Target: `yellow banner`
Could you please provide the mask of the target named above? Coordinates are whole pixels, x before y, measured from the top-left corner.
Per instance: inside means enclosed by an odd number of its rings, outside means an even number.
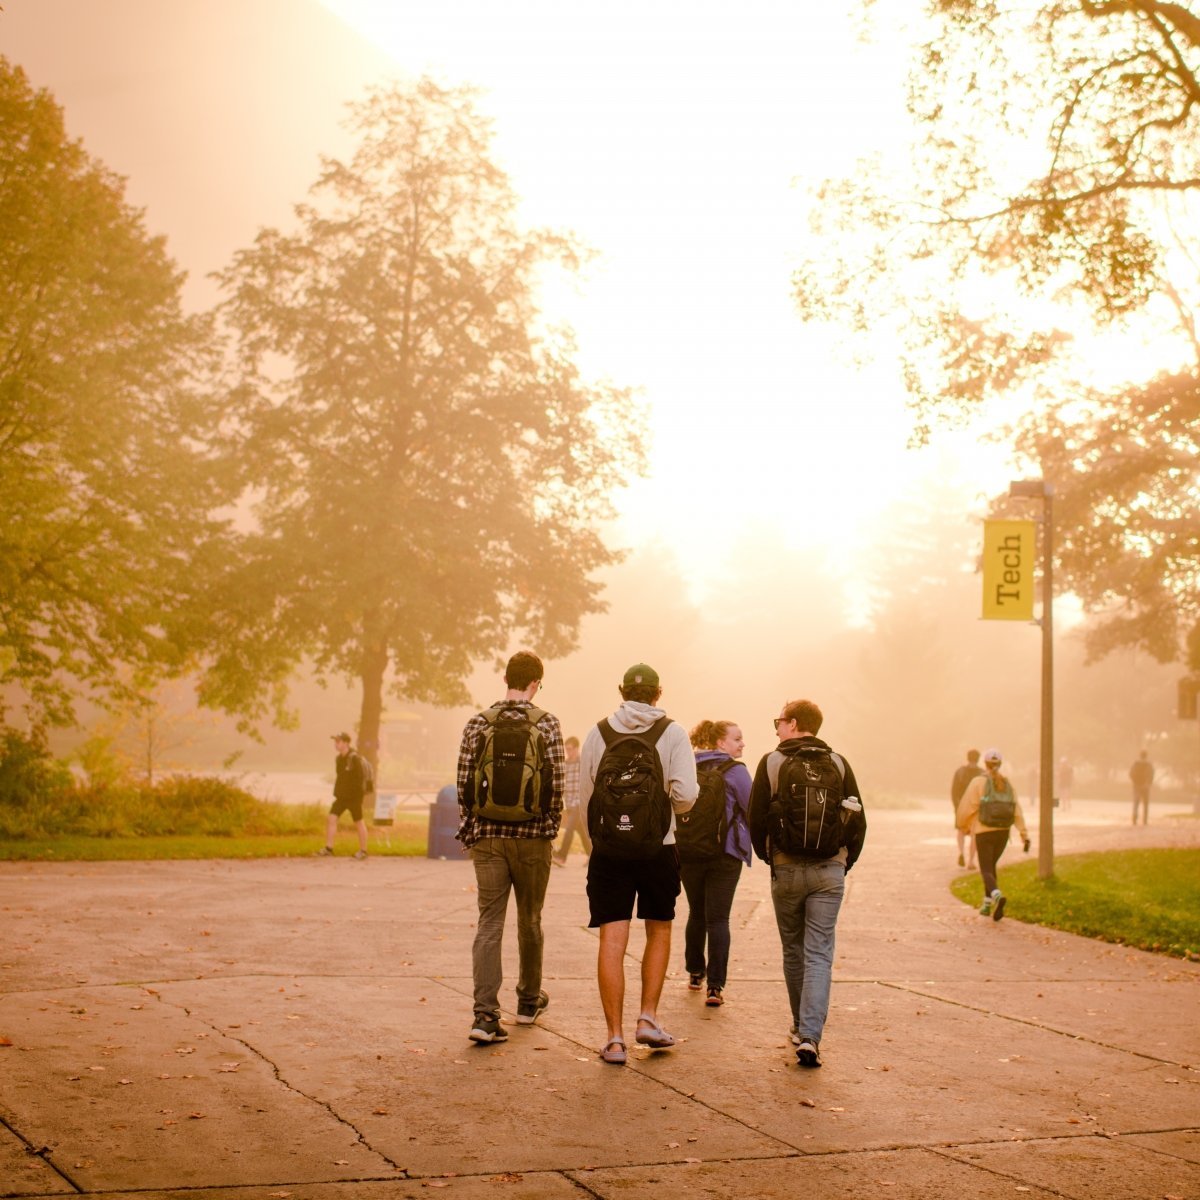
[[[1036,536],[1035,521],[988,520],[984,522],[983,579],[983,598],[982,615],[984,619],[1032,620],[1034,603]]]

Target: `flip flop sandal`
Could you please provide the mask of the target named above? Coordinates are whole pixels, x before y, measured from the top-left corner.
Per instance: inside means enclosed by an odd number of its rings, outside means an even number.
[[[654,1049],[663,1049],[673,1047],[676,1043],[674,1037],[662,1029],[657,1021],[650,1017],[643,1016],[639,1018],[639,1027],[635,1036],[635,1041],[639,1044],[648,1046]]]
[[[624,1065],[627,1060],[626,1044],[619,1037],[610,1040],[598,1054],[604,1062],[616,1065]]]

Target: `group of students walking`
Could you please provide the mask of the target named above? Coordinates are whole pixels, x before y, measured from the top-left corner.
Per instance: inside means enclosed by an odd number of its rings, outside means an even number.
[[[659,705],[662,691],[657,671],[642,662],[629,668],[618,685],[622,703],[589,731],[581,746],[564,745],[558,719],[535,704],[544,673],[538,656],[521,650],[506,665],[504,698],[466,722],[460,745],[456,775],[461,821],[457,836],[469,852],[476,874],[479,917],[473,948],[474,1014],[468,1038],[485,1046],[508,1039],[500,1014],[501,948],[509,894],[516,900],[519,961],[515,1023],[533,1025],[551,1000],[542,986],[543,940],[541,914],[552,864],[563,865],[573,831],[590,847],[587,868],[588,926],[598,930],[597,982],[607,1033],[598,1054],[605,1063],[624,1064],[630,1047],[625,1024],[625,953],[634,916],[646,925],[634,1043],[659,1051],[676,1045],[657,1014],[671,954],[671,932],[677,898],[684,889],[689,903],[684,959],[689,989],[704,990],[710,1007],[724,1004],[730,948],[729,916],[741,873],[755,855],[769,865],[790,1013],[789,1032],[801,1067],[821,1066],[820,1042],[828,1012],[836,924],[848,871],[861,853],[867,826],[858,786],[851,765],[817,736],[824,718],[816,704],[806,700],[788,702],[773,722],[779,745],[761,760],[753,778],[739,758],[744,744],[741,728],[729,720],[702,720],[688,735]],[[553,850],[571,775],[576,806],[557,856]]]

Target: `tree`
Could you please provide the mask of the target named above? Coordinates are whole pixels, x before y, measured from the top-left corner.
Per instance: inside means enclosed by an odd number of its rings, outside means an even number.
[[[615,558],[596,532],[611,490],[641,463],[640,421],[626,391],[582,381],[569,337],[546,330],[536,305],[535,284],[550,265],[576,269],[581,254],[568,238],[518,228],[512,185],[489,157],[491,131],[468,89],[447,90],[424,80],[377,90],[351,110],[360,141],[350,162],[327,160],[292,233],[267,228],[219,277],[240,351],[241,383],[231,404],[237,443],[257,523],[238,568],[222,585],[232,602],[217,629],[216,658],[202,693],[209,702],[259,718],[303,661],[362,683],[359,746],[375,756],[385,677],[396,695],[439,703],[466,702],[464,680],[475,659],[504,652],[515,634],[527,635],[544,656],[570,651],[581,616],[602,607],[592,573]]]
[[[197,562],[215,546],[221,527],[208,517],[220,498],[221,474],[203,446],[210,412],[201,383],[210,367],[210,325],[180,311],[181,275],[125,197],[123,183],[65,134],[62,112],[48,92],[33,90],[22,70],[0,57],[0,354],[0,662],[0,725],[16,707],[34,727],[73,724],[76,695],[120,703],[136,696],[147,681],[180,670],[186,661]]]
[[[1055,483],[1056,560],[1061,588],[1075,593],[1095,616],[1086,638],[1093,659],[1121,647],[1141,648],[1163,663],[1185,658],[1184,646],[1191,630],[1200,631],[1200,380],[1193,371],[1163,375],[1142,386],[1125,388],[1111,394],[1088,393],[1080,401],[1033,414],[1022,424],[1017,447]]]
[[[1195,613],[1180,582],[1196,575],[1200,546],[1173,517],[1157,531],[1162,553],[1149,553],[1127,522],[1106,539],[1095,536],[1110,513],[1164,514],[1195,499],[1194,478],[1176,470],[1199,436],[1200,409],[1195,402],[1200,352],[1193,316],[1200,298],[1193,205],[1200,188],[1200,19],[1191,5],[1150,0],[1055,0],[1034,5],[1003,1],[926,0],[924,27],[909,75],[908,110],[914,132],[911,161],[865,164],[849,179],[827,181],[817,189],[818,227],[832,248],[828,258],[806,264],[794,279],[801,312],[808,319],[837,318],[864,332],[892,324],[900,333],[902,367],[920,443],[939,425],[965,424],[998,397],[1035,410],[1017,426],[1017,445],[1048,478],[1072,490],[1060,508],[1060,531],[1070,585],[1102,616],[1094,651],[1131,643],[1167,659],[1183,655],[1183,636]],[[1179,336],[1159,362],[1172,384],[1096,381],[1077,338],[1100,329],[1150,336],[1173,324]],[[1121,427],[1127,447],[1146,446],[1136,471],[1101,470],[1105,429],[1078,403],[1044,406],[1064,396],[1102,398],[1109,428]],[[1179,399],[1153,418],[1146,400],[1174,387]],[[1136,582],[1122,617],[1112,612],[1114,589]]]

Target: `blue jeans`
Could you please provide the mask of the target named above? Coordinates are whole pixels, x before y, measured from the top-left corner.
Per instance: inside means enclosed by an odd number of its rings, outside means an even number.
[[[828,1013],[836,923],[844,893],[845,866],[838,860],[815,860],[810,862],[775,863],[771,890],[782,947],[783,969],[794,1025],[801,1036],[819,1042]]]
[[[543,953],[541,915],[550,873],[551,840],[543,838],[485,837],[476,842],[470,852],[476,876],[479,916],[473,948],[474,1012],[476,1018],[499,1018],[498,993],[503,980],[502,945],[509,893],[516,897],[519,971],[516,993],[518,1001],[537,1002],[541,988]]]
[[[743,867],[742,861],[723,853],[717,858],[702,862],[680,862],[680,876],[690,906],[685,931],[685,967],[689,974],[706,974],[709,987],[722,988],[726,985],[730,944],[729,914]],[[707,963],[705,957],[706,937],[708,954]]]

